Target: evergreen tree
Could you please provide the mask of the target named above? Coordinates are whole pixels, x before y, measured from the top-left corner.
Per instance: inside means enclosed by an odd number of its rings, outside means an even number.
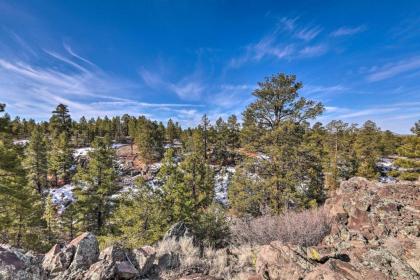
[[[50,174],[53,176],[53,182],[54,186],[58,186],[60,184],[64,184],[70,182],[71,169],[73,162],[73,151],[70,146],[69,141],[68,135],[64,132],[59,135],[59,136],[52,139],[52,144],[51,151],[49,155],[48,165]]]
[[[172,120],[173,119],[169,119],[167,124],[166,131],[166,139],[169,143],[173,144],[175,139],[179,139],[178,130],[176,126]]]
[[[46,236],[47,234],[47,239],[50,243],[54,243],[56,237],[57,231],[57,215],[56,210],[53,203],[52,204],[52,199],[51,195],[49,195],[46,200],[44,211],[42,218],[45,220],[47,227]]]
[[[37,192],[27,184],[25,171],[22,165],[22,160],[21,156],[16,149],[7,138],[0,137],[0,171],[0,230],[1,242],[10,243],[18,247],[34,249],[42,249],[42,234],[39,230],[42,228],[41,219],[41,211],[40,198]]]
[[[36,129],[33,131],[28,145],[26,151],[25,165],[27,169],[28,179],[30,184],[37,190],[40,195],[47,186],[48,165],[47,152],[47,141],[40,130]]]
[[[240,125],[237,121],[237,117],[234,115],[230,115],[227,121],[227,131],[228,129],[227,144],[228,148],[232,150],[239,148],[240,144]]]
[[[327,133],[325,139],[325,148],[326,156],[324,162],[325,184],[328,189],[333,189],[337,188],[340,181],[348,179],[356,174],[357,170],[357,159],[353,148],[353,144],[355,139],[355,127],[341,121],[334,120],[326,125]]]
[[[83,231],[87,230],[100,234],[104,234],[104,227],[112,210],[111,195],[115,193],[117,186],[116,182],[117,176],[117,172],[114,164],[115,156],[115,152],[108,137],[102,138],[96,137],[92,144],[93,150],[88,153],[89,160],[86,168],[78,168],[75,180],[77,185],[76,194],[76,211],[82,220],[82,224],[78,228]]]
[[[379,160],[380,154],[380,131],[374,122],[370,121],[366,121],[358,132],[357,137],[353,146],[356,154],[357,160],[357,175],[371,179],[379,176],[376,166],[377,161]]]
[[[253,94],[256,98],[255,102],[248,106],[243,114],[244,118],[242,140],[248,148],[261,153],[255,160],[258,168],[237,173],[234,177],[241,176],[238,174],[254,174],[259,177],[261,197],[268,193],[269,195],[264,203],[270,206],[273,211],[280,212],[284,207],[288,207],[290,203],[307,205],[308,200],[304,195],[310,190],[317,190],[322,193],[322,183],[312,172],[319,173],[319,167],[312,165],[313,156],[305,148],[304,138],[307,126],[305,121],[315,117],[324,111],[322,104],[311,101],[299,96],[298,91],[302,86],[301,82],[296,82],[296,76],[280,74],[271,77],[259,84],[259,88],[255,90]],[[235,179],[237,193],[247,194],[246,190],[241,192],[239,183],[243,180]],[[316,194],[317,199],[323,194]],[[248,186],[241,186],[247,189]],[[235,197],[230,197],[235,200]]]
[[[50,129],[53,133],[55,135],[59,135],[65,132],[67,136],[69,136],[71,131],[71,125],[72,123],[68,108],[68,106],[63,104],[59,104],[56,108],[52,113],[53,113],[52,117],[50,119]]]
[[[164,131],[160,129],[158,124],[147,119],[143,117],[140,117],[134,129],[134,138],[140,155],[147,163],[155,161],[161,159],[163,153],[163,149]]]

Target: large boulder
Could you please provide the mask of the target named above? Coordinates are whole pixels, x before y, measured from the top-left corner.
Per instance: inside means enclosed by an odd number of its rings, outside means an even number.
[[[138,249],[133,249],[132,252],[132,256],[133,262],[138,270],[140,275],[141,276],[146,275],[150,271],[153,266],[155,259],[156,255],[156,251],[153,247],[149,246],[145,246]]]
[[[25,253],[20,250],[7,245],[0,245],[0,280],[34,280],[47,279],[41,267],[40,260],[38,257],[30,253]]]
[[[48,273],[49,277],[52,277],[66,270],[70,265],[73,259],[75,248],[74,246],[68,246],[63,247],[62,245],[56,244],[50,250],[44,257],[42,264],[43,269]]]
[[[75,251],[74,256],[69,268],[72,270],[85,269],[90,267],[94,263],[98,260],[99,254],[99,247],[98,242],[96,238],[92,233],[86,232],[76,238],[69,243],[67,247],[75,246]]]
[[[108,247],[101,252],[99,257],[99,261],[90,266],[90,267],[84,275],[84,279],[100,280],[123,279],[132,279],[139,275],[138,271],[131,262],[128,258],[127,253],[125,249],[118,245],[114,245],[109,247]]]

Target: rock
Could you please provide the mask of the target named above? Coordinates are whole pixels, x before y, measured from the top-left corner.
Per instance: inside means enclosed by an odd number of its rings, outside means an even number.
[[[274,241],[269,245],[262,246],[257,257],[256,264],[256,272],[265,279],[276,280],[283,280],[301,279],[302,275],[304,275],[315,267],[315,262],[305,258],[306,254],[300,247],[285,245],[278,241]]]
[[[85,273],[84,278],[85,280],[92,279],[102,280],[111,279],[130,279],[134,278],[139,275],[138,270],[131,263],[128,259],[126,252],[123,248],[118,245],[115,245],[108,247],[101,252],[99,256],[99,261],[90,266],[89,270]]]
[[[191,236],[190,230],[189,229],[184,222],[178,222],[171,226],[171,227],[166,233],[163,238],[164,239],[169,239],[174,238],[178,241],[181,237],[187,237]]]
[[[136,249],[132,250],[132,257],[134,265],[135,265],[139,272],[140,276],[146,275],[151,269],[155,260],[156,255],[156,251],[153,247],[149,246],[145,246],[138,249]]]
[[[125,261],[126,259],[126,253],[124,249],[118,245],[114,245],[106,248],[101,252],[99,256],[99,260],[108,260],[112,262],[121,261]]]
[[[64,247],[64,248],[60,245],[56,243],[44,257],[42,264],[43,269],[48,272],[49,277],[56,275],[61,272],[65,271],[70,265],[74,255],[75,250],[75,246]]]
[[[199,274],[194,274],[192,275],[184,276],[180,278],[177,279],[179,280],[221,280],[220,278],[216,278],[211,276]]]
[[[166,253],[158,257],[158,266],[160,270],[163,270],[174,269],[178,267],[179,267],[180,263],[179,255],[177,253],[171,252],[170,253]]]
[[[96,238],[92,233],[86,232],[76,238],[69,243],[68,247],[74,246],[76,248],[73,259],[69,268],[72,270],[83,269],[89,268],[91,264],[95,263],[98,259],[99,253],[99,249],[98,242]]]
[[[5,280],[34,280],[47,279],[41,267],[41,265],[37,257],[33,255],[29,254],[25,254],[20,250],[7,245],[0,245],[0,279]]]
[[[116,267],[116,272],[118,279],[130,279],[134,278],[139,275],[139,272],[138,271],[130,262],[126,261],[121,261],[123,262],[117,262]]]

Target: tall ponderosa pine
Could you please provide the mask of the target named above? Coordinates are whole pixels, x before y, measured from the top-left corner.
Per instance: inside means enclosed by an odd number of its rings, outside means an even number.
[[[75,207],[79,217],[83,221],[78,230],[86,231],[84,230],[93,231],[98,234],[102,234],[106,222],[111,212],[112,205],[111,196],[117,191],[117,171],[115,165],[115,152],[108,137],[102,138],[96,137],[92,144],[93,150],[88,153],[89,160],[86,168],[79,168],[75,177],[75,181],[77,185],[76,196],[77,203]]]
[[[261,186],[261,192],[269,195],[264,203],[268,205],[275,212],[279,212],[290,203],[301,204],[309,203],[305,194],[310,190],[317,189],[321,192],[320,181],[311,173],[319,169],[313,161],[313,157],[305,147],[304,138],[307,128],[306,120],[314,118],[323,112],[322,104],[299,97],[298,90],[302,87],[301,83],[296,81],[296,77],[292,75],[279,74],[271,77],[259,84],[259,88],[255,90],[253,94],[257,100],[249,105],[243,113],[244,119],[242,138],[245,146],[262,154],[254,160],[258,163],[253,170],[245,170],[237,174],[249,174],[246,176],[258,176]],[[243,179],[236,175],[234,181],[237,191],[240,187],[240,183]],[[235,200],[237,197],[229,197],[229,200]],[[322,197],[321,193],[316,197]]]
[[[42,192],[47,186],[48,180],[47,181],[48,169],[47,144],[47,139],[39,129],[35,129],[32,133],[29,143],[26,149],[26,157],[24,162],[27,169],[28,179],[30,184],[37,190],[40,195]]]
[[[56,108],[52,113],[53,113],[52,117],[50,119],[50,129],[54,136],[55,135],[59,135],[62,133],[66,133],[68,137],[69,136],[71,132],[72,121],[69,113],[68,106],[67,106],[63,104],[59,104]]]

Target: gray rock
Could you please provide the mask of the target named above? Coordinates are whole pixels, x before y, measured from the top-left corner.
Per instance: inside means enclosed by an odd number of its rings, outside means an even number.
[[[139,270],[140,276],[146,275],[151,269],[155,260],[156,254],[156,252],[154,248],[150,246],[145,246],[138,249],[134,249],[132,252],[132,256],[133,262],[138,270]]]
[[[86,232],[76,238],[69,243],[68,247],[73,246],[77,249],[75,249],[74,257],[69,268],[69,269],[74,270],[81,269],[81,268],[85,269],[90,267],[94,263],[98,260],[99,253],[99,249],[98,242],[96,238],[92,233]]]

